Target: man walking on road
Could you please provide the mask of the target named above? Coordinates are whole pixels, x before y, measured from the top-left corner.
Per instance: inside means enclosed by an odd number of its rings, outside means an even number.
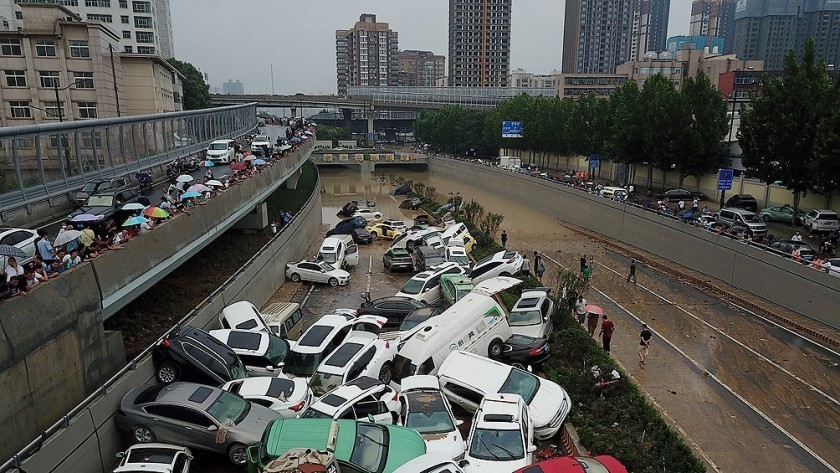
[[[599,333],[602,339],[603,345],[603,349],[608,353],[610,353],[610,346],[612,335],[615,329],[614,323],[608,319],[606,314],[602,316],[602,320],[601,329]]]
[[[587,266],[587,260],[585,255],[581,255],[580,262],[580,271],[581,275],[583,274],[584,270]]]
[[[505,247],[506,249],[506,245],[508,238],[508,236],[505,230],[504,229],[501,235],[501,243],[504,249]]]
[[[644,367],[646,359],[648,355],[649,347],[651,343],[652,336],[652,332],[649,330],[647,325],[644,322],[642,325],[642,330],[640,333],[640,339],[638,352],[640,360],[639,361],[640,366]]]
[[[584,296],[579,295],[574,307],[575,313],[577,316],[579,323],[583,324],[586,316],[586,312],[585,308],[587,304],[587,300],[582,297]]]
[[[636,281],[636,262],[635,260],[631,260],[631,264],[629,268],[629,273],[627,277],[627,283],[628,281],[629,283],[632,278],[632,280],[635,285]]]

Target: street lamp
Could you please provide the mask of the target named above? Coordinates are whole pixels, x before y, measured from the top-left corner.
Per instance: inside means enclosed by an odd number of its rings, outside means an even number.
[[[64,87],[60,88],[58,87],[58,83],[55,79],[53,82],[56,102],[56,106],[58,111],[59,122],[63,122],[63,113],[59,96],[59,92],[67,89],[73,86],[86,81],[87,79],[78,79]]]
[[[732,106],[729,119],[730,121],[730,127],[727,142],[727,149],[724,157],[723,168],[727,169],[730,165],[730,161],[732,154],[732,137],[734,128],[736,101],[737,97],[734,88],[729,96],[725,95],[722,91],[716,91],[719,93],[728,100],[728,99],[732,99]],[[723,208],[725,204],[725,189],[721,189],[720,200],[720,208]]]

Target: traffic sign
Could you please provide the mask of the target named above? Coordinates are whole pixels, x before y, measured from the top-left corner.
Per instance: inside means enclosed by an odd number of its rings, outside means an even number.
[[[718,190],[729,190],[732,188],[733,174],[733,169],[719,169],[718,178]]]
[[[523,130],[523,125],[521,121],[503,121],[502,128],[502,138],[521,138]]]
[[[589,157],[589,167],[592,168],[596,168],[600,166],[600,155],[598,154],[591,154]]]

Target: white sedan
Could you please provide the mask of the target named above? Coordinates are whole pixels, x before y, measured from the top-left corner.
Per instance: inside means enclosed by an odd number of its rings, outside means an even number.
[[[382,217],[382,213],[371,209],[362,208],[364,209],[359,209],[354,212],[353,217],[362,217],[368,220],[380,220]]]
[[[10,228],[0,228],[0,244],[12,246],[16,247],[26,253],[26,258],[17,258],[19,264],[23,265],[34,258],[36,250],[36,243],[39,237],[36,231],[30,229]],[[0,256],[0,268],[5,268],[8,264],[8,258],[4,256]]]
[[[306,260],[295,263],[287,263],[286,277],[295,282],[303,281],[307,281],[319,283],[327,283],[333,286],[344,285],[348,284],[351,274],[344,270],[338,269],[323,261],[311,260]]]
[[[193,457],[189,449],[184,447],[161,443],[144,443],[131,446],[127,451],[116,454],[120,460],[119,465],[113,473],[134,473],[143,471],[156,472],[189,473]]]
[[[252,377],[230,381],[222,386],[223,390],[236,394],[245,399],[273,410],[279,413],[285,418],[295,418],[312,402],[312,393],[307,384],[306,378],[300,377],[290,379],[283,376],[278,377]]]
[[[416,430],[424,439],[428,452],[438,452],[450,459],[460,459],[464,456],[466,445],[458,427],[463,422],[455,419],[450,405],[446,398],[441,391],[438,377],[431,375],[417,375],[407,377],[402,380],[399,398],[401,410],[399,414],[400,425]]]

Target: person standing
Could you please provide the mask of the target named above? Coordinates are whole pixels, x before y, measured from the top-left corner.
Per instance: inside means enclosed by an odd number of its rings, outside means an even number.
[[[542,280],[545,270],[544,262],[541,256],[537,255],[534,260],[534,267],[535,273],[538,279],[542,282]]]
[[[636,261],[631,259],[631,263],[629,269],[629,273],[627,277],[627,283],[628,281],[629,283],[632,278],[632,280],[635,285],[636,281]]]
[[[528,277],[531,275],[530,268],[530,264],[527,255],[523,255],[523,259],[522,263],[521,270],[524,276]]]
[[[639,362],[640,366],[644,366],[646,359],[648,355],[652,337],[652,333],[644,322],[642,325],[642,329],[640,333],[639,350],[638,348]]]
[[[575,313],[580,324],[584,324],[586,314],[586,310],[585,308],[588,302],[583,296],[584,295],[579,295],[574,307]]]
[[[584,283],[588,283],[589,280],[591,275],[591,269],[589,266],[585,266],[582,272],[582,275]]]
[[[588,267],[590,271],[590,276],[591,278],[594,274],[595,265],[594,262],[594,256],[590,255],[588,259]]]
[[[699,211],[699,198],[695,196],[693,199],[691,209],[692,214],[698,213]]]
[[[580,273],[583,274],[584,270],[587,266],[587,260],[585,255],[581,255],[580,262]]]
[[[501,237],[501,243],[503,248],[506,248],[507,240],[508,242],[508,236],[505,230],[503,230],[500,239]]]
[[[615,327],[614,323],[611,321],[605,313],[602,317],[601,329],[599,333],[602,339],[603,349],[608,353],[610,353],[611,345],[611,340]]]
[[[796,242],[802,242],[803,240],[801,233],[798,231],[796,231],[794,235],[791,237],[791,241]]]
[[[598,323],[598,314],[590,311],[587,315],[587,329],[589,336],[594,338],[595,334],[595,330],[597,329]]]
[[[55,252],[51,244],[48,239],[48,233],[43,229],[39,229],[38,234],[40,238],[37,242],[36,245],[37,250],[41,257],[44,262],[48,262],[56,258]]]
[[[11,278],[25,274],[24,273],[24,268],[20,265],[18,263],[16,258],[9,256],[7,262],[8,266],[4,268],[5,274],[4,282],[8,282]]]

